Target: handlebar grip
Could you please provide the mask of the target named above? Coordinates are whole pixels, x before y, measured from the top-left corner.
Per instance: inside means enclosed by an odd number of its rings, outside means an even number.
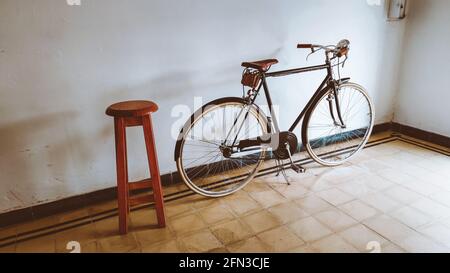
[[[343,56],[346,56],[348,54],[349,50],[349,48],[347,47],[343,48],[341,48],[336,55],[340,58]]]
[[[299,44],[298,43],[297,48],[310,49],[314,46],[311,44]]]

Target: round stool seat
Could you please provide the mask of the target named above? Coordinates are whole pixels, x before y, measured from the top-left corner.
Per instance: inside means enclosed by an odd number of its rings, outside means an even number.
[[[120,102],[112,105],[107,108],[106,113],[107,115],[115,117],[139,117],[147,115],[158,110],[158,106],[154,102],[141,100],[137,100],[131,101]]]

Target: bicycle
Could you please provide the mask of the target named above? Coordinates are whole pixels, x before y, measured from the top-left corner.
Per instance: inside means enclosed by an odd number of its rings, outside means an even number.
[[[339,68],[344,65],[348,57],[350,41],[342,40],[335,46],[328,46],[309,44],[298,44],[297,48],[312,50],[308,56],[321,50],[325,51],[325,64],[272,72],[268,70],[279,61],[275,59],[241,63],[244,68],[241,84],[251,89],[241,97],[226,97],[209,102],[196,111],[187,121],[181,130],[176,144],[174,156],[179,174],[188,187],[196,193],[209,197],[222,197],[240,190],[252,180],[265,160],[275,159],[279,175],[280,171],[289,183],[281,163],[284,160],[289,160],[291,169],[299,173],[306,171],[303,167],[293,162],[292,157],[297,151],[306,150],[312,159],[323,166],[337,166],[348,160],[363,148],[370,136],[374,122],[374,107],[366,90],[360,85],[350,82],[350,78],[341,78]],[[267,79],[319,70],[327,70],[327,75],[305,106],[288,131],[280,131],[277,119],[274,112]],[[265,115],[255,101],[263,88],[270,115]],[[297,137],[293,132],[303,119],[301,133],[302,145],[299,145]],[[334,68],[337,67],[338,77],[334,79]]]

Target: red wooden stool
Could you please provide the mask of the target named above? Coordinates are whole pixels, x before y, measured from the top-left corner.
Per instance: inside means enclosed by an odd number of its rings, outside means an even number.
[[[158,221],[159,227],[165,227],[164,204],[162,189],[154,137],[152,125],[151,113],[157,111],[158,107],[155,103],[148,101],[127,101],[114,104],[107,108],[106,114],[114,117],[116,156],[117,184],[118,188],[119,230],[122,235],[128,233],[128,214],[131,206],[147,203],[154,202]],[[144,135],[150,171],[151,175],[151,179],[147,179],[137,182],[129,183],[128,178],[127,158],[126,137],[126,127],[132,127],[134,126],[143,126]],[[130,197],[130,191],[147,188],[153,188],[153,194],[136,197]]]

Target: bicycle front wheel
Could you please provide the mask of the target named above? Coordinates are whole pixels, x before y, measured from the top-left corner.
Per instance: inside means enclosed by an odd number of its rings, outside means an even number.
[[[336,92],[331,90],[320,97],[306,115],[302,127],[302,140],[305,147],[310,156],[318,163],[325,166],[336,166],[341,164],[348,160],[364,147],[370,136],[374,122],[374,108],[370,98],[362,86],[352,83],[346,83],[339,86]],[[339,116],[342,118],[343,125],[339,117]]]
[[[184,127],[179,137],[180,143],[177,147],[177,168],[181,177],[188,187],[198,194],[209,197],[219,197],[231,194],[244,187],[256,174],[265,156],[266,148],[258,147],[247,152],[240,152],[233,149],[233,145],[238,144],[240,140],[254,138],[267,133],[268,129],[266,118],[256,105],[248,105],[242,98],[225,98],[211,102],[204,106],[194,114]]]

